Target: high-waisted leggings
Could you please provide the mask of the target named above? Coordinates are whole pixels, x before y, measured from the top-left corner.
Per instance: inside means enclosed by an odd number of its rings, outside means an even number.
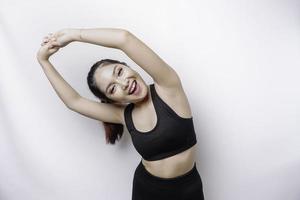
[[[204,200],[204,197],[202,185],[202,181],[199,173],[196,167],[196,162],[192,169],[184,174],[173,178],[164,178],[153,175],[148,171],[146,169],[141,160],[135,171],[133,180],[132,195],[132,200]]]

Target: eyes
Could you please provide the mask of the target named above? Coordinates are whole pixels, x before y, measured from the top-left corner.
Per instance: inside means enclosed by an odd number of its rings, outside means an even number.
[[[123,68],[119,68],[121,69],[118,71],[118,76],[120,76],[120,72],[123,71]]]
[[[121,74],[122,71],[123,73],[123,68],[120,68],[117,73],[118,76],[122,75]],[[115,84],[110,91],[110,94],[114,93],[115,89]]]

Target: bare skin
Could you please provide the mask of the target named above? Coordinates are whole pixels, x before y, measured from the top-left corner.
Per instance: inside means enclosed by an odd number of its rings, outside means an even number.
[[[49,60],[50,56],[55,53],[61,48],[74,41],[89,43],[122,50],[129,57],[133,60],[149,74],[154,81],[154,86],[157,93],[180,117],[186,118],[190,118],[192,114],[188,101],[179,77],[176,72],[146,45],[131,33],[125,30],[110,28],[98,28],[94,29],[64,29],[55,33],[45,37],[40,49],[37,54],[37,58],[42,68],[55,91],[60,98],[68,108],[83,115],[100,121],[116,123],[122,124],[126,127],[124,116],[124,109],[128,102],[135,104],[132,114],[133,123],[138,130],[142,132],[146,132],[153,129],[156,124],[157,117],[151,97],[149,87],[138,73],[133,69],[121,64],[116,65],[112,64],[97,69],[94,78],[99,89],[109,98],[115,101],[115,104],[106,104],[84,98],[71,87],[55,69]],[[164,159],[153,161],[141,160],[147,171],[155,176],[163,178],[171,178],[179,176],[186,173],[191,170],[195,162],[195,152],[196,145],[185,151]],[[129,90],[132,85],[133,81],[137,82],[139,88],[135,94],[129,94]],[[117,72],[113,76],[112,74],[114,67]]]

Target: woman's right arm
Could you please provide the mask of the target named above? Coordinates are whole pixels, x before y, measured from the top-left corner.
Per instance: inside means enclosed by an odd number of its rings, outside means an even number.
[[[90,100],[81,96],[67,83],[59,73],[48,60],[39,60],[40,65],[41,65],[44,72],[55,91],[59,97],[67,107],[71,110],[81,114],[87,117],[101,121],[114,123],[123,124],[123,108],[122,106],[107,104]]]
[[[55,41],[49,41],[46,38],[42,44],[42,45],[37,54],[37,59],[42,68],[42,69],[55,91],[59,97],[68,108],[85,116],[98,120],[106,122],[116,123],[123,124],[124,119],[123,118],[123,106],[116,105],[112,105],[90,100],[81,96],[69,85],[51,63],[48,58],[53,54],[58,51],[59,47],[54,47]],[[69,38],[65,39],[62,37],[56,39],[63,39],[60,41],[64,41],[64,46],[69,42]]]
[[[101,121],[114,123],[123,124],[123,108],[122,106],[107,104],[90,100],[81,96],[70,86],[56,70],[51,63],[47,60],[43,61],[39,61],[41,65],[43,70],[55,91],[59,97],[67,107],[71,110],[90,118],[95,119]]]

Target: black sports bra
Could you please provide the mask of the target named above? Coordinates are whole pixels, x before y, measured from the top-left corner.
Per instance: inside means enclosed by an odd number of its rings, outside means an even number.
[[[152,100],[155,110],[157,118],[157,122],[155,126],[152,130],[146,132],[142,132],[136,129],[133,123],[132,116],[132,111],[134,107],[134,103],[130,103],[125,107],[124,112],[125,121],[128,131],[131,136],[133,144],[138,153],[146,160],[151,161],[158,160],[172,156],[186,150],[192,146],[197,143],[196,135],[194,129],[193,121],[193,117],[187,118],[180,117],[178,114],[161,99],[156,92],[155,88],[154,83],[150,85],[150,91]]]

